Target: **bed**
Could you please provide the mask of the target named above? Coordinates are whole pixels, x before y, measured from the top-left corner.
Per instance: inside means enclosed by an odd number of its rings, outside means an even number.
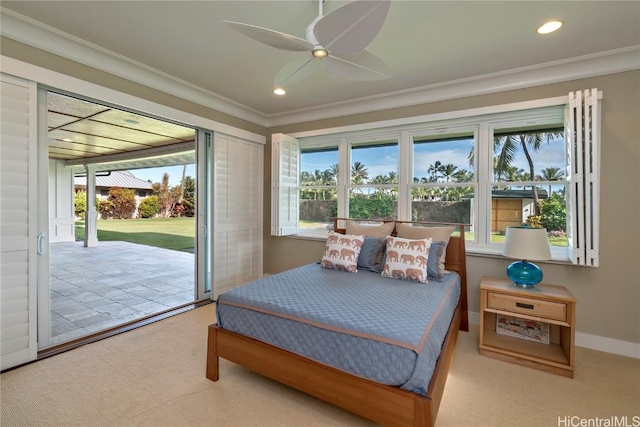
[[[314,263],[256,281],[221,295],[217,308],[217,323],[209,326],[206,377],[214,382],[218,380],[218,358],[223,358],[384,425],[395,426],[434,426],[459,330],[468,331],[465,252],[464,238],[453,235],[446,246],[445,268],[450,274],[438,283],[421,284],[407,281],[400,287],[391,279],[366,271],[351,274],[343,271],[327,270]],[[415,293],[431,286],[431,293],[424,300],[425,311],[437,313],[438,317],[422,319],[422,305],[414,304],[401,314],[416,323],[415,327],[395,326],[395,320],[362,325],[354,320],[374,313],[385,313],[371,318],[388,317],[402,310],[387,310],[379,301],[389,299],[384,287],[395,286],[394,298],[411,298],[422,301]],[[281,298],[292,302],[274,302],[283,287],[289,296],[305,291],[300,300],[312,300],[317,310],[308,314],[293,297]],[[367,283],[375,296],[364,304],[350,304],[362,283]],[[311,353],[305,340],[321,344],[318,348],[355,346],[353,351]],[[375,366],[376,360],[399,368],[390,373],[380,373]],[[304,288],[286,288],[312,276],[317,276],[317,286],[306,280]],[[349,305],[366,307],[368,311],[348,312]],[[333,226],[336,232],[345,234],[345,229],[337,227],[343,219],[336,219]],[[405,221],[396,221],[391,235],[395,235],[398,224],[412,224]],[[301,328],[292,333],[283,333],[290,327]],[[464,236],[464,226],[457,226],[460,236]],[[331,292],[323,292],[323,286],[333,287]],[[362,357],[360,366],[353,362]],[[397,290],[409,293],[403,297]],[[440,225],[422,223],[418,225]]]

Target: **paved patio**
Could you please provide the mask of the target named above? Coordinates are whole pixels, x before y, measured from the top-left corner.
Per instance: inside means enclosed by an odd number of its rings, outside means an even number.
[[[163,311],[176,306],[194,301],[194,287],[195,273],[194,254],[124,242],[99,242],[97,247],[85,248],[82,242],[52,244],[50,262],[51,308],[51,344],[57,344],[121,324],[145,316]]]

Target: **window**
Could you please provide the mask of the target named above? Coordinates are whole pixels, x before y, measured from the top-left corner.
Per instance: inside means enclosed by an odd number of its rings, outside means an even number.
[[[473,214],[474,198],[477,186],[476,180],[474,156],[476,132],[473,128],[468,130],[440,130],[435,135],[427,133],[418,133],[412,137],[412,183],[410,183],[411,199],[411,221],[444,222],[468,224],[466,235],[467,239],[473,240]]]
[[[349,141],[347,147],[350,160],[350,174],[347,186],[348,200],[348,217],[357,218],[393,219],[398,217],[398,161],[399,145],[398,138],[377,140],[368,138],[358,141]]]
[[[469,250],[500,254],[507,226],[527,224],[546,227],[554,259],[569,259],[578,264],[597,266],[598,217],[599,119],[597,91],[593,90],[564,97],[533,101],[528,105],[501,106],[495,114],[462,112],[456,117],[418,122],[394,126],[378,125],[378,129],[346,131],[341,133],[306,135],[298,140],[287,136],[286,157],[279,156],[274,147],[274,160],[282,164],[300,164],[300,169],[289,167],[280,169],[297,172],[288,179],[278,172],[273,180],[285,183],[287,201],[283,202],[278,185],[274,186],[273,201],[280,211],[279,217],[296,218],[294,225],[278,235],[296,234],[323,237],[327,235],[334,217],[393,219],[466,224],[465,236]],[[298,216],[282,213],[286,208],[297,209]],[[292,152],[299,152],[299,160],[290,161]],[[299,203],[293,203],[292,193],[294,186]],[[274,140],[283,139],[286,135],[276,134]]]
[[[491,184],[491,243],[503,243],[506,227],[519,225],[526,223],[544,226],[548,230],[550,247],[567,248],[566,225],[566,145],[564,134],[564,124],[561,122],[549,127],[514,126],[504,127],[495,127],[492,134],[493,148],[492,180]]]
[[[145,191],[138,191],[138,197],[143,198],[145,198],[147,196],[147,192]]]
[[[338,154],[338,146],[324,149],[314,149],[300,150],[300,187],[299,228],[301,232],[310,235],[326,236],[329,229],[332,224],[332,218],[337,216]]]

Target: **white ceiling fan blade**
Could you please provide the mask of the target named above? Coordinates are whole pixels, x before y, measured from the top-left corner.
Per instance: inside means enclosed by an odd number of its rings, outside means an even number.
[[[310,56],[293,61],[282,68],[277,74],[274,79],[274,85],[285,87],[293,83],[311,76],[323,69],[323,60]]]
[[[376,36],[384,23],[390,7],[390,0],[378,0],[374,1],[358,0],[336,9],[319,20],[314,29],[314,35],[324,48],[333,53],[344,54],[356,53],[367,47]]]
[[[331,55],[325,59],[325,67],[328,72],[335,77],[350,80],[362,81],[381,80],[390,77],[391,73],[387,65],[379,58],[367,50],[364,50],[358,53],[349,55]]]
[[[305,40],[291,35],[268,29],[252,25],[230,21],[222,21],[227,25],[239,32],[257,41],[279,49],[291,51],[310,51],[313,49],[313,45]]]

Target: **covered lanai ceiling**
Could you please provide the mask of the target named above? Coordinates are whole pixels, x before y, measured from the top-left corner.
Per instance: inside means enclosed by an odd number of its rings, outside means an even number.
[[[107,106],[55,93],[49,92],[47,98],[48,111],[47,115],[49,158],[65,161],[66,165],[73,166],[75,171],[83,170],[86,163],[93,164],[95,170],[111,170],[134,169],[195,163],[195,133],[194,129],[120,110]]]

